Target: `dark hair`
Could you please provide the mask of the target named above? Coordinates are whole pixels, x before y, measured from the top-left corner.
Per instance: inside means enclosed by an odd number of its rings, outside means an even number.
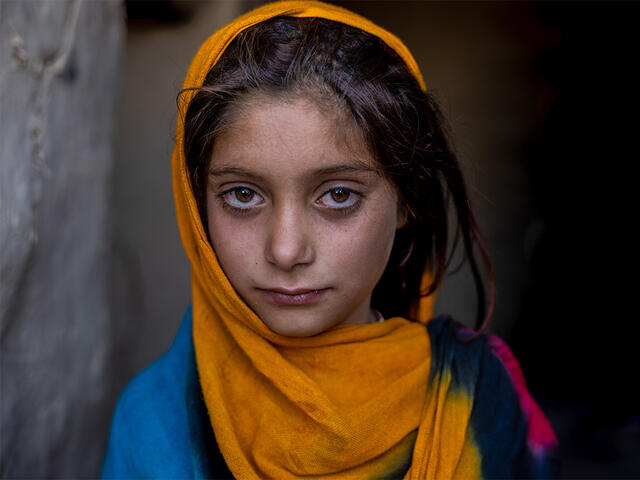
[[[476,334],[466,340],[474,339],[487,327],[493,308],[494,284],[492,264],[472,213],[458,162],[447,138],[443,116],[431,95],[424,92],[399,55],[379,38],[356,28],[321,18],[276,17],[253,26],[237,35],[211,70],[189,104],[184,118],[184,152],[192,186],[202,220],[206,230],[206,173],[215,138],[225,126],[233,106],[248,94],[259,92],[278,97],[302,94],[312,97],[318,105],[346,111],[385,175],[393,183],[408,214],[407,224],[397,231],[388,265],[373,293],[372,305],[386,316],[410,317],[412,309],[421,296],[433,294],[440,284],[460,240],[471,269],[477,292]],[[487,300],[479,265],[473,247],[478,246],[488,280],[489,296]],[[433,270],[433,282],[425,292],[420,289],[423,271],[427,266]],[[453,206],[457,219],[454,240],[450,242],[448,207]]]

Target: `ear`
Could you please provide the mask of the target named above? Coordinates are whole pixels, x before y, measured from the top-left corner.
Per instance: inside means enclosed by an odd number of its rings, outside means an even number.
[[[409,218],[409,210],[407,206],[403,203],[399,202],[398,206],[396,230],[400,229],[407,225]]]

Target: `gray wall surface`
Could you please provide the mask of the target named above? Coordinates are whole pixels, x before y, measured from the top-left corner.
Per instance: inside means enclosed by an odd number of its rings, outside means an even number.
[[[108,293],[111,206],[109,191],[113,160],[113,122],[124,35],[123,7],[119,1],[25,1],[0,1],[0,431],[0,476],[8,478],[95,477],[102,458],[110,405],[112,339]]]

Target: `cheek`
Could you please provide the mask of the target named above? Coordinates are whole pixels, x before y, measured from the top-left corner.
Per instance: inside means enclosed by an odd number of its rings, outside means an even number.
[[[332,259],[333,268],[342,269],[348,268],[351,278],[360,280],[371,279],[367,282],[375,285],[384,271],[390,255],[396,230],[397,216],[395,212],[386,211],[383,215],[366,215],[359,221],[346,228],[336,230],[326,238],[325,244],[330,245],[329,255]]]
[[[257,261],[256,256],[259,252],[256,227],[250,222],[237,222],[220,212],[213,216],[215,209],[209,204],[207,221],[210,241],[221,267],[234,284],[241,278],[243,272],[247,272],[249,267],[255,266]]]

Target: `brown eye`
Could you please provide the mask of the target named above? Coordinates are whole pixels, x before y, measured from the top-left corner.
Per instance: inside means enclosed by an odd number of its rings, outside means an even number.
[[[330,193],[332,198],[335,202],[342,203],[348,200],[349,197],[351,192],[350,191],[343,188],[333,188]]]
[[[237,186],[239,187],[234,187],[220,194],[219,196],[222,202],[223,207],[227,207],[235,211],[250,211],[264,203],[264,199],[254,190],[245,186]]]
[[[345,214],[345,215],[355,210],[361,203],[364,195],[361,193],[345,187],[337,186],[324,192],[324,194],[315,202],[319,205],[324,208]]]
[[[255,193],[250,189],[248,188],[239,188],[234,191],[236,199],[244,203],[250,202],[253,198]]]

